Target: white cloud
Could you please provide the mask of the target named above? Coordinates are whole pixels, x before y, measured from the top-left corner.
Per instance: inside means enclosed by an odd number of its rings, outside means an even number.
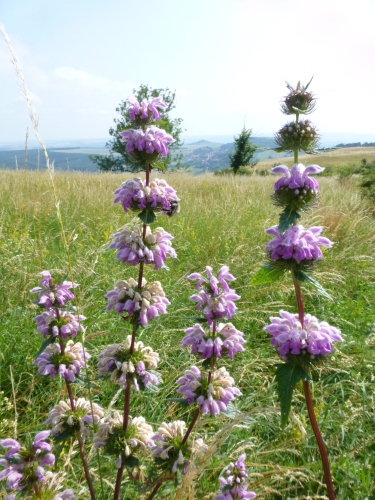
[[[121,82],[112,80],[89,73],[85,71],[76,69],[69,66],[63,66],[54,69],[52,76],[60,82],[65,82],[92,90],[106,92],[113,92],[113,91],[126,93],[130,92],[132,88],[132,84],[128,82]]]

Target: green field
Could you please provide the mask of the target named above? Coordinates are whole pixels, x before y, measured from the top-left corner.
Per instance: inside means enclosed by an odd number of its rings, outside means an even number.
[[[151,322],[140,334],[140,339],[160,353],[163,382],[159,393],[143,393],[133,397],[131,415],[142,415],[156,428],[161,422],[179,418],[189,421],[193,412],[166,401],[166,397],[177,397],[175,380],[197,359],[180,347],[184,329],[194,324],[195,306],[188,298],[194,291],[194,284],[185,278],[190,272],[203,272],[207,264],[217,272],[224,263],[237,278],[232,287],[242,296],[237,303],[239,313],[232,322],[245,334],[247,351],[224,363],[244,395],[237,400],[237,417],[201,417],[197,429],[210,446],[205,458],[197,466],[192,480],[176,487],[170,482],[164,486],[157,499],[210,500],[218,490],[218,477],[226,464],[246,451],[252,489],[260,500],[325,499],[325,489],[319,455],[305,409],[302,389],[297,386],[290,422],[283,432],[280,427],[280,416],[274,380],[274,366],[279,360],[262,328],[282,307],[296,313],[295,297],[290,276],[275,285],[250,287],[251,279],[265,260],[265,245],[270,238],[263,231],[278,222],[278,210],[270,201],[274,177],[217,177],[207,174],[196,177],[173,172],[165,176],[181,197],[181,212],[175,218],[159,217],[157,223],[173,234],[178,260],[168,259],[169,272],[146,269],[146,280],[160,280],[171,303],[168,313]],[[112,193],[129,175],[69,173],[55,173],[54,181],[69,252],[65,253],[50,180],[46,172],[15,171],[1,170],[0,175],[2,190],[0,202],[1,224],[0,241],[1,257],[0,388],[13,404],[12,409],[0,405],[0,438],[11,437],[16,430],[21,441],[28,433],[43,429],[48,412],[66,393],[62,381],[39,377],[32,363],[41,341],[32,318],[40,313],[29,290],[38,284],[40,271],[47,269],[62,276],[68,275],[70,266],[78,287],[76,305],[87,318],[85,344],[91,356],[89,376],[95,401],[107,408],[119,388],[96,379],[95,368],[98,354],[106,344],[117,342],[129,333],[129,327],[113,313],[106,313],[105,295],[119,278],[136,277],[137,269],[119,263],[107,248],[115,231],[133,220],[133,214],[124,214],[121,208],[112,204]],[[324,225],[324,235],[336,243],[316,266],[313,275],[333,297],[332,301],[318,295],[309,286],[303,289],[306,311],[341,329],[345,342],[337,346],[329,361],[314,372],[313,395],[319,424],[327,446],[338,500],[375,500],[375,420],[374,403],[375,381],[375,223],[373,207],[360,196],[355,179],[321,178],[321,205],[303,216],[302,225]],[[63,482],[76,490],[79,500],[89,499],[77,455],[63,455]],[[102,469],[107,479],[101,492],[96,454],[90,452],[90,464],[100,500],[110,499],[117,470],[107,456],[102,458]],[[126,476],[125,498],[145,499]],[[76,385],[77,395],[87,394],[87,388]],[[307,159],[311,163],[324,163],[323,157]],[[121,394],[113,407],[122,408]],[[145,475],[150,461],[145,458]],[[337,150],[330,158],[340,156]]]

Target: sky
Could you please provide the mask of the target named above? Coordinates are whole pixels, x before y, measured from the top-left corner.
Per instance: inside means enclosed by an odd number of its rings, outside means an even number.
[[[280,112],[280,101],[287,93],[285,80],[294,85],[299,81],[306,83],[314,76],[310,88],[318,99],[316,112],[310,117],[321,133],[375,141],[375,63],[375,33],[373,26],[375,15],[375,0],[228,0],[106,0],[2,0],[0,7],[0,22],[8,34],[38,116],[40,134],[46,143],[51,140],[109,138],[108,131],[117,115],[115,108],[142,84],[176,90],[176,108],[173,116],[182,118],[186,138],[202,136],[231,136],[239,134],[244,124],[256,135],[271,136],[290,119]],[[32,136],[26,103],[12,65],[7,44],[0,33],[0,143],[24,140],[27,126]]]

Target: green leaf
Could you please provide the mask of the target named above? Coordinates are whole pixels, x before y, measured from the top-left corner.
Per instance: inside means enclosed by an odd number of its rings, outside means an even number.
[[[262,265],[258,271],[253,277],[250,282],[250,286],[256,286],[268,284],[272,283],[282,278],[284,274],[284,270],[280,268],[275,268],[270,265]]]
[[[333,299],[324,289],[318,282],[309,276],[305,273],[299,270],[295,270],[294,272],[296,279],[300,282],[308,282],[312,284],[317,290],[320,294],[327,298],[331,300],[333,300]]]
[[[152,126],[159,126],[157,127],[162,126],[168,124],[168,121],[166,120],[158,120],[160,121],[156,121],[152,123]]]
[[[126,457],[122,456],[121,458],[124,465],[127,469],[129,471],[133,470],[135,467],[139,466],[139,460],[137,457],[130,455]]]
[[[184,398],[167,398],[167,401],[178,403],[183,408],[188,406],[189,405],[188,401]]]
[[[295,210],[288,207],[287,206],[281,214],[280,213],[279,225],[279,229],[281,233],[283,233],[291,226],[301,217],[299,213]]]
[[[276,374],[277,390],[281,407],[281,425],[283,429],[286,426],[288,419],[291,407],[292,395],[297,383],[303,380],[309,380],[309,375],[305,371],[300,364],[289,362],[276,365]]]
[[[45,350],[47,346],[55,342],[55,337],[51,336],[50,336],[46,339],[44,340],[39,350],[36,355],[37,358],[44,350]]]
[[[233,419],[237,417],[240,413],[232,402],[229,402],[227,406],[227,410],[224,413],[226,417]]]
[[[166,170],[166,166],[164,161],[161,161],[157,162],[152,162],[151,167],[152,169],[156,169],[160,171],[164,171]]]
[[[57,463],[61,454],[61,453],[71,439],[72,435],[72,432],[74,435],[74,431],[71,430],[73,429],[66,429],[61,433],[53,438],[53,452],[55,456],[56,462]]]
[[[138,217],[146,224],[151,224],[156,219],[156,215],[153,210],[146,208],[143,210],[138,215]]]
[[[135,125],[133,124],[130,125],[125,127],[121,127],[120,131],[119,129],[118,132],[119,133],[120,133],[127,130],[134,129],[135,127]]]
[[[207,359],[206,359],[202,362],[202,366],[206,369],[209,369],[211,365],[211,359],[209,358]]]

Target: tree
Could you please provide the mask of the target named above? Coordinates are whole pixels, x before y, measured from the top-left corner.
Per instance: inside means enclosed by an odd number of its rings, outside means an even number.
[[[138,90],[133,89],[133,94],[140,103],[144,99],[151,99],[159,96],[166,105],[165,109],[160,111],[160,120],[157,124],[157,126],[164,129],[168,133],[172,135],[175,141],[170,147],[170,151],[165,160],[165,168],[173,161],[178,168],[183,155],[177,151],[183,144],[181,137],[182,130],[181,126],[182,118],[171,119],[169,114],[175,107],[175,99],[176,93],[166,89],[161,88],[155,89],[147,85],[142,84]],[[105,144],[109,151],[109,155],[91,155],[90,160],[97,164],[100,171],[117,171],[121,172],[131,170],[131,162],[125,150],[126,144],[121,141],[120,132],[131,125],[131,121],[128,112],[129,106],[126,101],[122,101],[115,111],[120,114],[120,118],[114,118],[115,126],[109,129],[109,133],[113,138]]]
[[[234,174],[237,174],[241,166],[249,166],[253,167],[258,163],[252,159],[257,148],[258,147],[253,145],[250,141],[252,130],[250,129],[246,129],[244,126],[242,131],[239,136],[234,138],[235,140],[235,150],[233,154],[229,155],[230,163],[230,168],[233,169]]]

